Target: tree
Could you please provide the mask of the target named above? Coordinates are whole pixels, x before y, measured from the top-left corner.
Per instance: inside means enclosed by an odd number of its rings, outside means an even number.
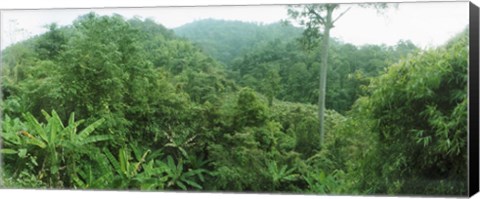
[[[54,60],[65,48],[66,42],[68,41],[66,33],[65,34],[66,29],[64,28],[59,28],[57,24],[54,23],[44,27],[49,30],[49,31],[42,35],[40,37],[36,43],[35,46],[35,50],[38,54],[38,57],[43,60]]]
[[[320,46],[320,57],[321,61],[319,73],[320,79],[318,102],[318,115],[320,123],[319,133],[320,131],[320,146],[323,142],[324,138],[324,123],[325,101],[326,85],[328,62],[328,54],[330,35],[330,31],[334,26],[335,22],[341,18],[345,13],[349,11],[351,7],[349,7],[341,12],[340,14],[335,17],[333,15],[334,11],[340,9],[340,4],[311,4],[307,5],[291,6],[288,11],[289,15],[294,19],[299,21],[301,25],[305,25],[306,27],[303,34],[303,40],[309,48],[317,45],[317,38],[321,37],[322,38]],[[363,7],[367,5],[372,5],[376,8],[385,8],[388,6],[384,3],[379,4],[364,4]]]
[[[358,133],[357,135],[365,134],[369,136],[368,146],[372,146],[373,150],[369,151],[368,147],[362,147],[362,150],[368,151],[359,165],[362,167],[358,173],[363,176],[355,178],[360,179],[360,189],[366,190],[370,193],[423,194],[461,195],[466,194],[467,188],[465,179],[467,175],[467,138],[468,60],[468,37],[465,31],[445,46],[413,54],[407,58],[391,66],[381,75],[372,79],[368,89],[369,95],[357,100],[354,119],[361,123],[369,131]],[[352,128],[356,133],[358,128]]]
[[[280,89],[280,82],[281,78],[278,73],[278,70],[274,68],[269,68],[266,76],[264,80],[263,81],[263,87],[264,91],[268,98],[268,103],[269,107],[271,107],[273,103],[273,100],[279,91]]]
[[[74,112],[81,118],[90,118],[86,121],[105,118],[105,125],[98,130],[105,132],[111,131],[121,135],[116,137],[115,142],[123,142],[126,134],[132,132],[126,129],[132,124],[128,117],[132,117],[131,105],[142,104],[136,100],[145,96],[137,94],[141,91],[146,90],[148,85],[153,85],[154,79],[159,79],[152,70],[151,63],[146,60],[142,59],[144,54],[140,45],[138,31],[130,26],[121,16],[115,15],[111,17],[105,16],[98,16],[94,12],[80,17],[74,22],[72,27],[74,34],[70,37],[64,52],[60,54],[59,63],[62,67],[57,71],[61,74],[59,78],[62,85],[60,103],[63,108],[63,113]],[[147,81],[152,83],[147,85]]]
[[[318,4],[314,5],[308,5],[300,6],[301,10],[289,9],[289,13],[292,18],[300,20],[301,25],[307,25],[306,29],[303,36],[310,37],[319,37],[319,32],[320,27],[323,27],[320,57],[321,61],[320,68],[320,84],[319,88],[318,111],[318,115],[320,123],[320,146],[323,142],[324,138],[324,122],[325,100],[326,82],[328,62],[327,63],[328,56],[328,52],[330,36],[330,30],[334,27],[334,23],[343,15],[350,9],[347,9],[334,19],[332,19],[334,10],[338,9],[340,4]],[[307,20],[305,23],[305,19]]]
[[[302,30],[299,28],[292,25],[286,25],[280,22],[269,24],[250,23],[238,21],[230,21],[210,19],[205,19],[186,24],[173,30],[177,35],[184,37],[196,44],[207,54],[214,58],[219,62],[227,66],[231,66],[234,62],[236,58],[250,51],[249,49],[260,43],[266,43],[276,40],[288,41],[300,35]]]

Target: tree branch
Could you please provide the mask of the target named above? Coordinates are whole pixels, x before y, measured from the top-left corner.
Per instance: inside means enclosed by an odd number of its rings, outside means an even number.
[[[333,24],[347,12],[352,8],[350,7],[348,8],[333,20],[332,24]]]
[[[319,20],[321,24],[325,24],[325,21],[322,16],[317,13],[312,7],[307,7],[308,10],[310,14],[312,14],[316,16]]]

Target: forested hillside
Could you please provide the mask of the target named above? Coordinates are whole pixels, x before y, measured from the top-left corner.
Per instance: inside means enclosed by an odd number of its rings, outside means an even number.
[[[174,29],[175,33],[182,37],[187,38],[194,43],[199,45],[205,52],[221,62],[225,64],[230,64],[239,56],[249,51],[253,47],[261,43],[271,42],[276,40],[289,41],[299,37],[302,33],[302,29],[289,25],[284,22],[279,22],[271,24],[265,24],[249,23],[238,21],[231,21],[210,19],[206,19],[193,22]]]
[[[2,51],[2,172],[3,186],[16,188],[174,190],[336,194],[380,194],[463,195],[467,194],[467,86],[468,30],[460,33],[445,45],[434,49],[420,49],[409,41],[399,41],[396,46],[376,45],[357,46],[331,39],[327,85],[324,145],[319,145],[317,106],[320,62],[319,47],[305,49],[300,39],[303,29],[283,24],[258,25],[240,22],[208,20],[193,22],[173,31],[151,20],[126,19],[118,15],[104,16],[91,13],[80,17],[70,26],[51,25],[46,33],[8,47]]]
[[[176,33],[190,40],[199,47],[207,54],[225,63],[229,77],[234,79],[241,86],[247,86],[267,95],[271,100],[278,99],[285,101],[315,104],[318,97],[318,67],[320,60],[319,49],[305,50],[300,38],[302,30],[287,23],[278,23],[267,25],[260,25],[236,21],[206,20],[200,20],[175,29]],[[330,50],[331,55],[329,62],[336,66],[330,68],[328,81],[327,108],[342,112],[349,110],[351,105],[361,94],[360,87],[365,86],[368,78],[376,76],[388,66],[418,49],[411,41],[399,41],[396,46],[374,45],[357,46],[332,39],[333,44]]]

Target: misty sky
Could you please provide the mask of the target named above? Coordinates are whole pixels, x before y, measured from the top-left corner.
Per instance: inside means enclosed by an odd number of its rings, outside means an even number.
[[[423,48],[441,45],[457,33],[463,30],[468,24],[468,2],[445,2],[427,3],[400,3],[397,8],[390,8],[380,13],[373,9],[357,7],[353,4],[342,4],[341,8],[336,14],[349,7],[353,7],[336,23],[331,35],[343,41],[357,45],[372,44],[381,44],[394,45],[400,40],[410,40]],[[110,15],[114,13],[122,15],[127,19],[136,16],[143,18],[150,18],[168,28],[175,28],[193,21],[208,18],[231,20],[239,20],[247,22],[254,22],[268,24],[288,18],[286,6],[277,5],[275,6],[226,6],[204,7],[177,7],[143,8],[95,9],[64,9],[36,10],[16,10],[2,11],[1,32],[2,30],[1,45],[2,49],[11,44],[34,35],[40,34],[46,31],[45,24],[56,23],[60,25],[68,25],[79,16],[93,11],[101,15]]]

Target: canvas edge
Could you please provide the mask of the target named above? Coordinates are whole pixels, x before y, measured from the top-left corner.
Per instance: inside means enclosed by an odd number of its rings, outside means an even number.
[[[468,193],[469,197],[475,195],[479,190],[479,115],[479,55],[479,7],[474,4],[475,3],[469,2],[469,35],[470,39],[469,44],[469,90],[469,119],[468,160],[469,160],[468,171],[469,175],[468,180]]]

